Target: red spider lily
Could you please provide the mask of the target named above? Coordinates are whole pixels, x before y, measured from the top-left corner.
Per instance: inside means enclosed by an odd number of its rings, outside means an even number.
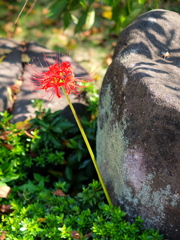
[[[33,69],[31,64],[27,65],[34,71],[31,78],[31,81],[27,80],[25,80],[25,84],[29,86],[32,90],[44,90],[42,91],[46,93],[39,96],[47,100],[52,100],[55,94],[58,98],[62,98],[62,94],[61,90],[62,87],[68,96],[71,92],[77,95],[81,93],[83,88],[88,87],[80,84],[93,81],[93,79],[81,80],[75,77],[70,62],[66,61],[67,62],[57,63],[53,64],[48,67],[48,71],[43,72],[39,72],[34,69]]]

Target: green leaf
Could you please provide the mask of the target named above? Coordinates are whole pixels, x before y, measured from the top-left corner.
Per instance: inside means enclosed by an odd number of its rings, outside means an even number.
[[[47,177],[45,177],[37,173],[34,173],[33,175],[35,180],[38,182],[42,182],[40,181],[44,182],[48,182],[48,181]]]
[[[81,6],[78,0],[69,0],[68,3],[68,10],[71,11],[78,10],[82,7]]]
[[[39,119],[36,121],[40,124],[38,125],[41,125],[46,128],[50,127],[49,126],[49,124],[48,124],[42,120],[40,119]]]
[[[69,11],[68,11],[64,13],[63,19],[64,25],[64,29],[65,29],[69,26],[72,19],[71,15]]]
[[[81,150],[77,150],[77,154],[78,162],[80,162],[82,158],[83,155]]]
[[[9,182],[18,178],[19,178],[19,175],[18,174],[10,173],[8,174],[7,174],[0,180],[3,182]]]
[[[112,11],[112,20],[114,20],[116,22],[120,21],[119,20],[120,13],[119,6],[117,6],[113,8]],[[123,15],[124,17],[124,14],[120,14]]]
[[[88,11],[85,23],[85,29],[88,30],[93,26],[95,19],[95,10],[92,8]]]
[[[73,174],[72,169],[68,166],[66,166],[65,171],[65,175],[68,180],[71,181],[73,180]]]
[[[51,126],[58,124],[60,124],[62,120],[60,117],[61,116],[55,116],[57,117],[52,117],[55,119],[51,121]]]
[[[23,191],[27,190],[29,192],[35,192],[36,190],[36,185],[34,185],[32,181],[28,180],[28,183],[25,184],[20,186],[19,189],[21,189]]]
[[[66,129],[74,126],[74,124],[66,120],[65,120],[60,123],[60,127],[64,130]]]
[[[77,167],[78,160],[77,159],[77,152],[76,152],[72,154],[71,154],[69,158],[68,159],[68,164],[72,169],[74,166]]]
[[[81,174],[78,174],[77,179],[76,178],[77,183],[82,182],[87,180],[89,179],[85,176]]]
[[[88,0],[89,7],[90,6],[93,4],[95,0]]]
[[[120,0],[104,0],[105,3],[110,6],[115,6],[119,4]]]
[[[85,168],[87,165],[88,167],[88,165],[91,161],[91,159],[86,159],[88,160],[83,161],[79,167],[79,170]]]
[[[10,162],[12,163],[7,162],[1,165],[1,168],[4,173],[6,173],[12,171],[13,171],[14,163],[14,161]]]
[[[60,147],[61,145],[53,135],[49,134],[49,139],[55,146],[56,147]]]
[[[145,4],[146,0],[138,0],[138,3],[141,4]]]
[[[48,15],[49,18],[55,17],[59,17],[62,13],[66,7],[68,3],[68,0],[54,0],[50,8],[51,10],[49,14]]]
[[[86,3],[88,2],[85,0],[79,0],[80,5],[85,9],[87,8]]]
[[[83,151],[84,151],[84,141],[81,137],[78,141],[78,148]]]
[[[67,142],[67,145],[69,148],[76,149],[78,148],[78,142],[73,139],[71,139],[70,139],[68,144]]]
[[[56,133],[62,133],[62,128],[61,130],[60,126],[56,127],[53,127],[52,130]]]
[[[77,24],[78,22],[78,18],[73,14],[71,14],[72,22],[73,20],[74,24]]]
[[[7,186],[7,184],[3,182],[0,182],[0,187],[5,186]]]
[[[75,28],[75,33],[82,31],[83,29],[84,24],[85,24],[88,12],[87,11],[83,13],[81,17],[80,17],[78,22]]]

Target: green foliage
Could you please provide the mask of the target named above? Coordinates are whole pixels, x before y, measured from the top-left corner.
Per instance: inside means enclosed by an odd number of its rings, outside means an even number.
[[[52,114],[50,109],[49,109],[44,112],[44,113],[36,111],[36,117],[32,120],[29,122],[33,123],[33,127],[35,128],[39,128],[39,133],[41,137],[41,138],[34,142],[31,147],[32,151],[41,152],[43,148],[48,149],[52,149],[50,148],[57,149],[62,149],[63,147],[59,140],[65,140],[65,136],[70,129],[72,130],[72,127],[74,127],[74,124],[73,124],[59,115],[61,111],[57,111],[53,113]]]
[[[43,188],[47,179],[37,174],[36,174],[33,181],[29,181],[28,184],[16,188],[10,196],[10,201],[12,205],[13,212],[8,215],[3,215],[0,225],[1,231],[7,231],[6,240],[22,239],[26,240],[33,239],[75,239],[73,236],[73,231],[80,235],[79,239],[110,239],[117,240],[121,239],[136,240],[145,240],[149,239],[158,240],[162,240],[163,237],[151,229],[144,230],[142,226],[142,220],[138,217],[135,222],[136,223],[131,224],[124,219],[125,213],[118,207],[110,206],[104,203],[104,195],[100,185],[97,181],[94,181],[90,184],[74,197],[66,196],[58,196],[51,190]]]
[[[19,174],[23,175],[23,172],[22,174],[20,173],[17,174],[16,167],[19,163],[20,162],[20,158],[19,157],[12,154],[10,159],[9,157],[5,162],[4,159],[9,155],[8,152],[8,151],[10,151],[3,147],[1,147],[0,150],[0,166],[1,164],[0,171],[0,185],[5,185],[5,183],[9,182],[15,179],[19,178]]]
[[[41,168],[47,168],[44,172],[49,173],[63,181],[68,181],[74,189],[81,189],[83,183],[90,180],[94,177],[96,177],[94,167],[90,159],[88,151],[77,126],[65,119],[61,115],[61,111],[57,111],[53,113],[49,110],[42,109],[42,111],[36,111],[36,117],[30,121],[33,125],[33,129],[38,129],[39,133],[39,138],[32,141],[29,145],[29,155],[34,155],[34,158],[29,158],[26,165],[28,168],[34,165]],[[96,119],[90,121],[89,117],[84,116],[81,120],[86,132],[87,136],[94,150],[95,150],[96,122]]]
[[[1,146],[0,150],[1,172],[1,186],[7,182],[12,189],[8,199],[1,199],[1,204],[11,204],[13,212],[4,214],[1,214],[0,231],[6,231],[6,240],[22,239],[26,240],[43,239],[75,239],[75,233],[79,239],[112,239],[145,240],[147,239],[160,240],[164,238],[158,232],[151,229],[144,230],[142,226],[142,220],[138,217],[135,222],[131,224],[124,219],[125,214],[119,207],[109,206],[104,201],[104,195],[99,182],[94,181],[73,197],[68,194],[75,195],[75,187],[79,189],[83,182],[88,179],[88,183],[92,177],[93,167],[91,161],[87,156],[88,154],[80,135],[77,127],[60,116],[60,111],[53,113],[48,110],[45,111],[41,101],[35,101],[34,106],[40,111],[36,111],[36,117],[31,121],[33,125],[29,131],[35,138],[30,138],[24,134],[24,130],[17,130],[14,124],[10,123],[11,116],[7,112],[1,113],[2,117],[1,122],[1,135],[4,136],[4,131],[11,131],[6,140],[2,140],[2,143],[20,145],[21,151],[16,148],[10,150],[5,147]],[[90,141],[95,142],[96,120],[90,121],[82,117],[82,123],[85,128],[88,137]],[[97,110],[96,108],[98,99],[97,92],[92,89],[88,92],[92,99],[89,98],[89,111],[94,115]],[[46,140],[47,137],[46,132],[51,135],[57,137],[56,141],[60,144],[59,146],[50,138]],[[52,179],[51,173],[56,177]],[[69,195],[64,196],[63,191]],[[63,192],[58,193],[60,188]]]
[[[109,30],[109,31],[113,31],[117,34],[125,27],[131,22],[141,13],[142,13],[145,8],[148,8],[149,0],[126,0],[128,1],[114,0],[112,1],[108,0],[100,1],[100,2],[93,0],[83,1],[85,0],[73,0],[69,1],[65,0],[53,0],[50,6],[50,10],[49,17],[56,19],[64,19],[64,28],[66,28],[70,25],[72,21],[75,23],[75,33],[90,29],[91,29],[94,24],[96,24],[95,18],[100,17],[103,22],[103,7],[109,7],[113,17],[108,17],[113,24]],[[158,8],[158,1],[154,1],[154,3],[151,3],[151,8]]]
[[[1,118],[0,125],[0,144],[2,144],[0,148],[0,185],[6,185],[4,184],[20,177],[22,179],[24,178],[26,174],[22,172],[17,170],[21,164],[21,160],[24,158],[25,154],[25,149],[23,145],[21,143],[21,138],[23,134],[23,130],[17,130],[15,124],[11,124],[10,121],[12,117],[6,110],[4,113],[0,113]]]
[[[94,23],[95,19],[95,11],[93,7],[92,6],[92,2],[93,4],[94,0],[87,0],[89,1],[79,0],[80,1],[75,0],[67,1],[69,0],[64,0],[58,1],[60,0],[54,0],[50,5],[51,12],[50,10],[49,17],[52,18],[59,18],[59,16],[61,16],[63,20],[64,26],[64,28],[67,28],[70,24],[72,20],[76,25],[75,30],[75,32],[79,32],[83,30],[81,29],[90,29]],[[76,17],[74,13],[74,11],[80,10],[82,9],[83,10],[81,15],[80,17]]]
[[[8,182],[11,187],[14,183],[13,180],[18,179],[18,181],[23,182],[25,177],[31,178],[34,171],[37,171],[45,176],[50,176],[52,182],[57,181],[61,182],[68,181],[70,191],[77,191],[82,189],[82,185],[90,182],[93,178],[97,178],[95,170],[84,141],[76,124],[70,122],[61,116],[61,111],[58,111],[51,113],[50,109],[43,109],[43,100],[33,100],[33,106],[37,109],[35,118],[30,121],[32,125],[28,131],[29,135],[25,134],[24,130],[16,129],[16,124],[9,123],[12,117],[7,112],[1,113],[0,134],[6,137],[5,140],[0,140],[5,146],[1,146],[0,151],[0,161],[1,165],[0,170],[0,181],[2,185]],[[84,115],[81,120],[88,138],[93,149],[95,152],[96,122],[96,117],[93,113],[97,112],[98,97],[90,99],[94,94],[95,90],[92,86],[89,90],[89,95],[88,99],[89,106],[86,110],[90,113]],[[91,119],[91,115],[93,115],[93,119]]]

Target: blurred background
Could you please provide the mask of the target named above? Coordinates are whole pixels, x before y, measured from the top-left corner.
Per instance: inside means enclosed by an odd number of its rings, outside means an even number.
[[[147,11],[158,8],[180,12],[180,0],[108,0],[22,0],[0,0],[0,38],[12,38],[21,42],[36,42],[50,49],[55,50],[61,53],[69,54],[72,58],[89,72],[96,70],[102,79],[111,61],[113,50],[116,45],[118,34],[139,15]]]

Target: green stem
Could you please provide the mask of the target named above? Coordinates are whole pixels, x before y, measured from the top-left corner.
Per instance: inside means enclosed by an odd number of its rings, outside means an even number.
[[[101,174],[95,158],[94,154],[87,138],[81,123],[72,104],[70,100],[68,95],[66,93],[63,87],[62,86],[62,90],[64,94],[65,95],[72,112],[79,128],[83,138],[85,142],[87,147],[92,160],[98,176],[104,192],[108,203],[110,205],[112,205],[112,203],[106,187]]]

